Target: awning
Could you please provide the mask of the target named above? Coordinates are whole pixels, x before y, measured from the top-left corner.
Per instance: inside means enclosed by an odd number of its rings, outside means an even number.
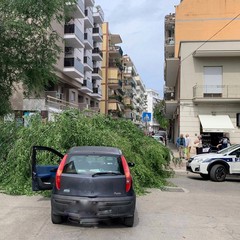
[[[202,125],[202,128],[203,132],[229,132],[234,130],[234,127],[230,118],[228,115],[199,115],[199,118]]]

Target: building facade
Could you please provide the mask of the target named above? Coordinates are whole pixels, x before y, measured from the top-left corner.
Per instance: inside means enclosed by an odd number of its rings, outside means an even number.
[[[158,131],[160,126],[158,122],[154,119],[153,115],[154,111],[154,108],[158,102],[162,100],[161,99],[160,96],[158,92],[152,89],[146,89],[147,107],[147,112],[151,114],[151,119],[147,124],[147,128],[148,132],[150,132],[154,131],[154,132]]]
[[[240,138],[239,123],[237,118],[239,111],[240,95],[238,90],[240,87],[240,72],[239,68],[240,54],[240,34],[236,29],[240,27],[239,15],[240,5],[234,0],[225,1],[225,0],[212,1],[206,0],[199,1],[183,0],[176,8],[175,14],[167,15],[165,21],[165,34],[166,38],[165,47],[165,92],[164,96],[166,104],[166,115],[171,121],[171,134],[175,140],[180,133],[184,134],[189,133],[192,139],[196,138],[200,133],[203,137],[204,143],[216,146],[225,132],[230,139],[231,143],[239,143]]]
[[[20,116],[27,115],[34,112],[41,112],[43,118],[51,119],[53,113],[58,113],[68,108],[75,108],[81,110],[88,109],[95,112],[99,110],[99,104],[101,97],[101,68],[102,56],[101,47],[103,39],[101,26],[104,20],[104,15],[100,6],[94,6],[94,0],[78,0],[74,6],[71,6],[71,12],[69,17],[63,25],[52,21],[52,27],[60,36],[65,41],[57,42],[63,50],[55,66],[55,73],[58,79],[57,83],[50,86],[46,86],[45,91],[39,97],[33,96],[29,98],[25,98],[23,94],[23,87],[21,84],[17,86],[16,90],[13,94],[11,101],[13,110],[15,110],[16,115]]]

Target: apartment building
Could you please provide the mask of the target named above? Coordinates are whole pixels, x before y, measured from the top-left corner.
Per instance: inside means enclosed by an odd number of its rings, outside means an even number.
[[[240,26],[239,16],[240,4],[234,0],[223,0],[213,1],[205,0],[199,1],[183,0],[176,8],[175,14],[168,15],[165,19],[165,90],[164,98],[166,103],[166,115],[170,120],[171,123],[170,132],[174,141],[180,133],[189,133],[192,139],[196,138],[200,133],[203,137],[204,143],[216,146],[224,133],[229,137],[232,143],[239,143],[240,138],[239,121],[239,117],[240,90],[240,72],[239,68],[240,58],[240,32],[235,30]]]
[[[142,118],[143,112],[147,112],[147,101],[146,88],[140,76],[141,75],[137,75],[136,77],[135,75],[135,80],[137,85],[136,88],[136,118],[135,122],[137,125],[144,126],[144,121],[143,123]]]
[[[124,116],[124,111],[123,98],[124,94],[123,89],[123,80],[122,82],[123,75],[123,71],[122,60],[123,52],[121,46],[122,40],[119,34],[112,34],[109,29],[109,22],[104,22],[102,26],[103,34],[103,41],[102,50],[103,54],[102,71],[102,98],[100,104],[100,112],[106,115],[110,115],[117,118]]]
[[[130,119],[136,123],[137,109],[139,113],[139,109],[137,107],[137,94],[136,90],[137,84],[135,78],[138,74],[133,62],[130,57],[127,54],[122,57],[123,71],[123,85],[124,97],[123,102],[125,107],[124,111],[124,115],[126,119]]]
[[[68,108],[75,108],[81,110],[88,109],[92,111],[99,111],[99,103],[102,95],[101,92],[101,68],[102,56],[101,47],[103,39],[101,26],[104,20],[104,15],[100,6],[95,6],[94,0],[78,0],[74,6],[68,6],[71,10],[70,16],[64,24],[52,23],[53,28],[61,37],[64,41],[58,43],[63,50],[55,66],[55,72],[58,79],[57,83],[51,86],[46,87],[46,91],[39,97],[33,96],[30,98],[24,98],[23,93],[23,86],[19,85],[13,95],[11,100],[13,109],[18,117],[36,112],[41,112],[43,118],[51,119],[53,113],[60,112]]]
[[[147,129],[148,132],[154,131],[154,132],[158,131],[160,126],[158,122],[154,119],[153,115],[154,111],[154,108],[158,102],[162,100],[161,99],[160,96],[158,92],[152,89],[146,89],[146,93],[147,103],[147,112],[150,113],[151,113],[151,121],[148,122]]]

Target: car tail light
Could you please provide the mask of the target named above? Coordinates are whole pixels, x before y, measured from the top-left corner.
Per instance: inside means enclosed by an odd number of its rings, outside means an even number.
[[[60,189],[60,184],[61,176],[63,169],[64,168],[67,157],[67,154],[66,154],[61,161],[61,162],[58,168],[56,175],[56,187],[59,191]]]
[[[126,179],[126,192],[129,192],[130,189],[132,184],[132,178],[131,176],[129,167],[127,162],[124,156],[122,154],[121,158],[124,171]]]

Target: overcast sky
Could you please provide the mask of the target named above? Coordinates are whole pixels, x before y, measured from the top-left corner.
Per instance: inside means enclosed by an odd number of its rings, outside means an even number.
[[[146,87],[156,90],[162,98],[163,93],[164,77],[164,19],[165,15],[176,12],[174,6],[179,4],[181,0],[104,0],[95,0],[95,5],[100,5],[104,12],[104,20],[109,23],[109,28],[111,33],[120,35],[123,42],[120,46],[121,46],[124,54],[128,54],[131,58]]]

